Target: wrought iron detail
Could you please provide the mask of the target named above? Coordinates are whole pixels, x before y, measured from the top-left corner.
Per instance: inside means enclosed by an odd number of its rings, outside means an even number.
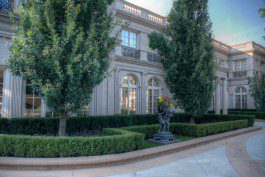
[[[152,62],[156,62],[160,63],[161,61],[161,59],[159,55],[157,54],[152,53],[148,52],[147,55],[147,60]]]
[[[11,11],[12,11],[12,8],[13,0],[1,0],[0,3],[0,10]]]
[[[233,77],[236,78],[243,78],[247,77],[247,71],[235,71],[237,72],[233,72]]]
[[[122,55],[128,57],[135,58],[136,59],[140,59],[140,50],[138,50],[134,48],[123,46],[122,47]]]

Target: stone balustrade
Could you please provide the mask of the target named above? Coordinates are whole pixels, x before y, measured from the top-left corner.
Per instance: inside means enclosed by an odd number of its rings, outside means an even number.
[[[166,18],[164,17],[149,11],[145,9],[130,3],[123,0],[118,0],[116,4],[116,8],[119,12],[120,11],[131,14],[132,15],[136,15],[134,16],[140,17],[145,20],[164,26],[166,25]]]

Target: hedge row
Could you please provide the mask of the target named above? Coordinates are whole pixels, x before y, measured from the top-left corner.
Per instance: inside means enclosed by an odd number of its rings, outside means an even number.
[[[77,132],[100,130],[107,128],[112,128],[132,126],[139,125],[150,125],[158,123],[156,115],[115,115],[111,116],[99,116],[77,117],[71,117],[67,119],[67,133],[70,134]],[[44,135],[49,134],[56,135],[58,131],[59,127],[59,118],[14,118],[10,119],[0,118],[0,134],[12,134],[35,135]],[[174,122],[181,122],[179,123],[189,122],[190,116],[184,113],[178,113],[174,115],[171,121]]]
[[[107,128],[112,128],[133,126],[140,125],[150,125],[158,123],[156,115],[116,115],[112,116],[101,116],[79,117],[71,117],[67,119],[67,133],[70,134],[77,132],[100,130]],[[44,135],[48,134],[52,135],[56,135],[58,131],[59,119],[57,118],[14,118],[10,119],[0,118],[0,134],[12,134],[35,135]],[[201,118],[196,118],[196,123],[200,124],[218,122],[229,121],[249,119],[249,126],[252,126],[254,122],[254,116],[234,115],[205,115]],[[171,120],[172,123],[186,123],[190,121],[191,116],[187,114],[183,113],[176,113]]]
[[[230,131],[239,129],[244,128],[248,126],[248,120],[239,120],[235,121],[221,122],[216,123],[204,124],[190,124],[174,123],[170,125],[170,131],[174,134],[190,136],[197,137],[202,137],[206,136]],[[146,139],[152,138],[155,133],[159,130],[160,126],[160,125],[156,124],[158,125],[137,126],[120,128],[124,130],[136,132],[144,134]]]
[[[255,116],[253,115],[219,115],[211,114],[207,114],[200,118],[195,119],[196,123],[201,124],[209,123],[222,122],[232,121],[239,120],[248,120],[248,127],[250,127],[254,125]]]
[[[257,119],[261,119],[265,120],[265,112],[258,112],[255,114],[256,118]]]
[[[56,137],[34,136],[8,135],[0,135],[0,156],[16,157],[39,158],[71,157],[89,156],[98,155],[114,154],[128,152],[137,150],[142,148],[144,139],[144,135],[139,133],[122,130],[114,129],[103,129],[105,136],[99,137]]]

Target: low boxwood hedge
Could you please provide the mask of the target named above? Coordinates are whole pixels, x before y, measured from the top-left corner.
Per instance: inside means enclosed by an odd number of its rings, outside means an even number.
[[[67,133],[71,134],[75,132],[81,132],[88,131],[101,130],[105,128],[113,128],[133,126],[142,125],[152,125],[158,123],[156,115],[115,115],[111,116],[100,116],[78,117],[71,117],[67,119]],[[59,118],[10,118],[12,119],[0,118],[0,134],[10,134],[33,135],[45,135],[47,134],[52,135],[56,135],[58,131],[59,122]],[[208,115],[203,116],[202,118],[196,118],[196,123],[201,124],[217,122],[229,121],[249,119],[249,126],[252,126],[254,122],[254,116],[234,115]],[[191,117],[189,114],[181,113],[177,113],[172,117],[171,122],[174,123],[188,123]]]
[[[255,116],[253,115],[221,115],[211,114],[207,114],[200,118],[196,118],[196,123],[201,124],[209,123],[222,122],[232,121],[239,120],[248,120],[248,127],[250,127],[254,125]]]
[[[122,153],[142,149],[144,140],[152,137],[159,129],[160,125],[145,125],[143,126],[137,126],[117,128],[107,128],[103,129],[104,136],[92,137],[68,137],[46,136],[9,135],[1,134],[0,137],[0,156],[17,157],[40,158],[70,157],[101,155]],[[175,123],[171,124],[170,129],[172,133],[196,137],[200,137],[243,128],[248,126],[248,120],[237,120],[235,121],[222,122],[206,124],[193,124]]]
[[[107,128],[111,128],[132,126],[139,125],[150,125],[158,123],[156,115],[115,115],[111,116],[99,116],[77,117],[69,117],[67,120],[67,133],[70,134],[77,132],[100,130]],[[12,119],[0,118],[0,133],[5,134],[12,134],[35,135],[44,135],[49,134],[56,135],[58,131],[59,127],[59,118],[10,118]],[[172,122],[189,122],[190,116],[184,113],[176,113],[172,119]]]
[[[186,136],[201,137],[220,133],[239,129],[243,128],[248,127],[248,120],[237,120],[235,121],[231,121],[214,123],[204,124],[190,124],[176,123],[172,123],[170,126],[170,130],[173,134],[186,135]],[[120,128],[124,130],[136,132],[144,134],[146,139],[152,138],[155,133],[159,130],[160,126],[160,125],[156,124],[156,125],[136,126]]]
[[[256,119],[260,119],[265,120],[265,112],[257,112],[256,114],[255,112]]]
[[[39,158],[71,157],[88,156],[99,155],[114,154],[132,151],[134,151],[142,148],[144,139],[144,135],[136,132],[130,132],[125,130],[113,129],[103,129],[105,136],[99,137],[56,137],[36,136],[14,135],[0,135],[0,156],[16,157]]]

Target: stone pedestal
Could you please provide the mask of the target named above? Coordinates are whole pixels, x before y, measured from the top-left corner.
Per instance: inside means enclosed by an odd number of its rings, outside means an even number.
[[[172,141],[176,138],[175,137],[172,133],[168,132],[157,132],[159,133],[155,134],[153,139],[155,140],[162,141]]]

